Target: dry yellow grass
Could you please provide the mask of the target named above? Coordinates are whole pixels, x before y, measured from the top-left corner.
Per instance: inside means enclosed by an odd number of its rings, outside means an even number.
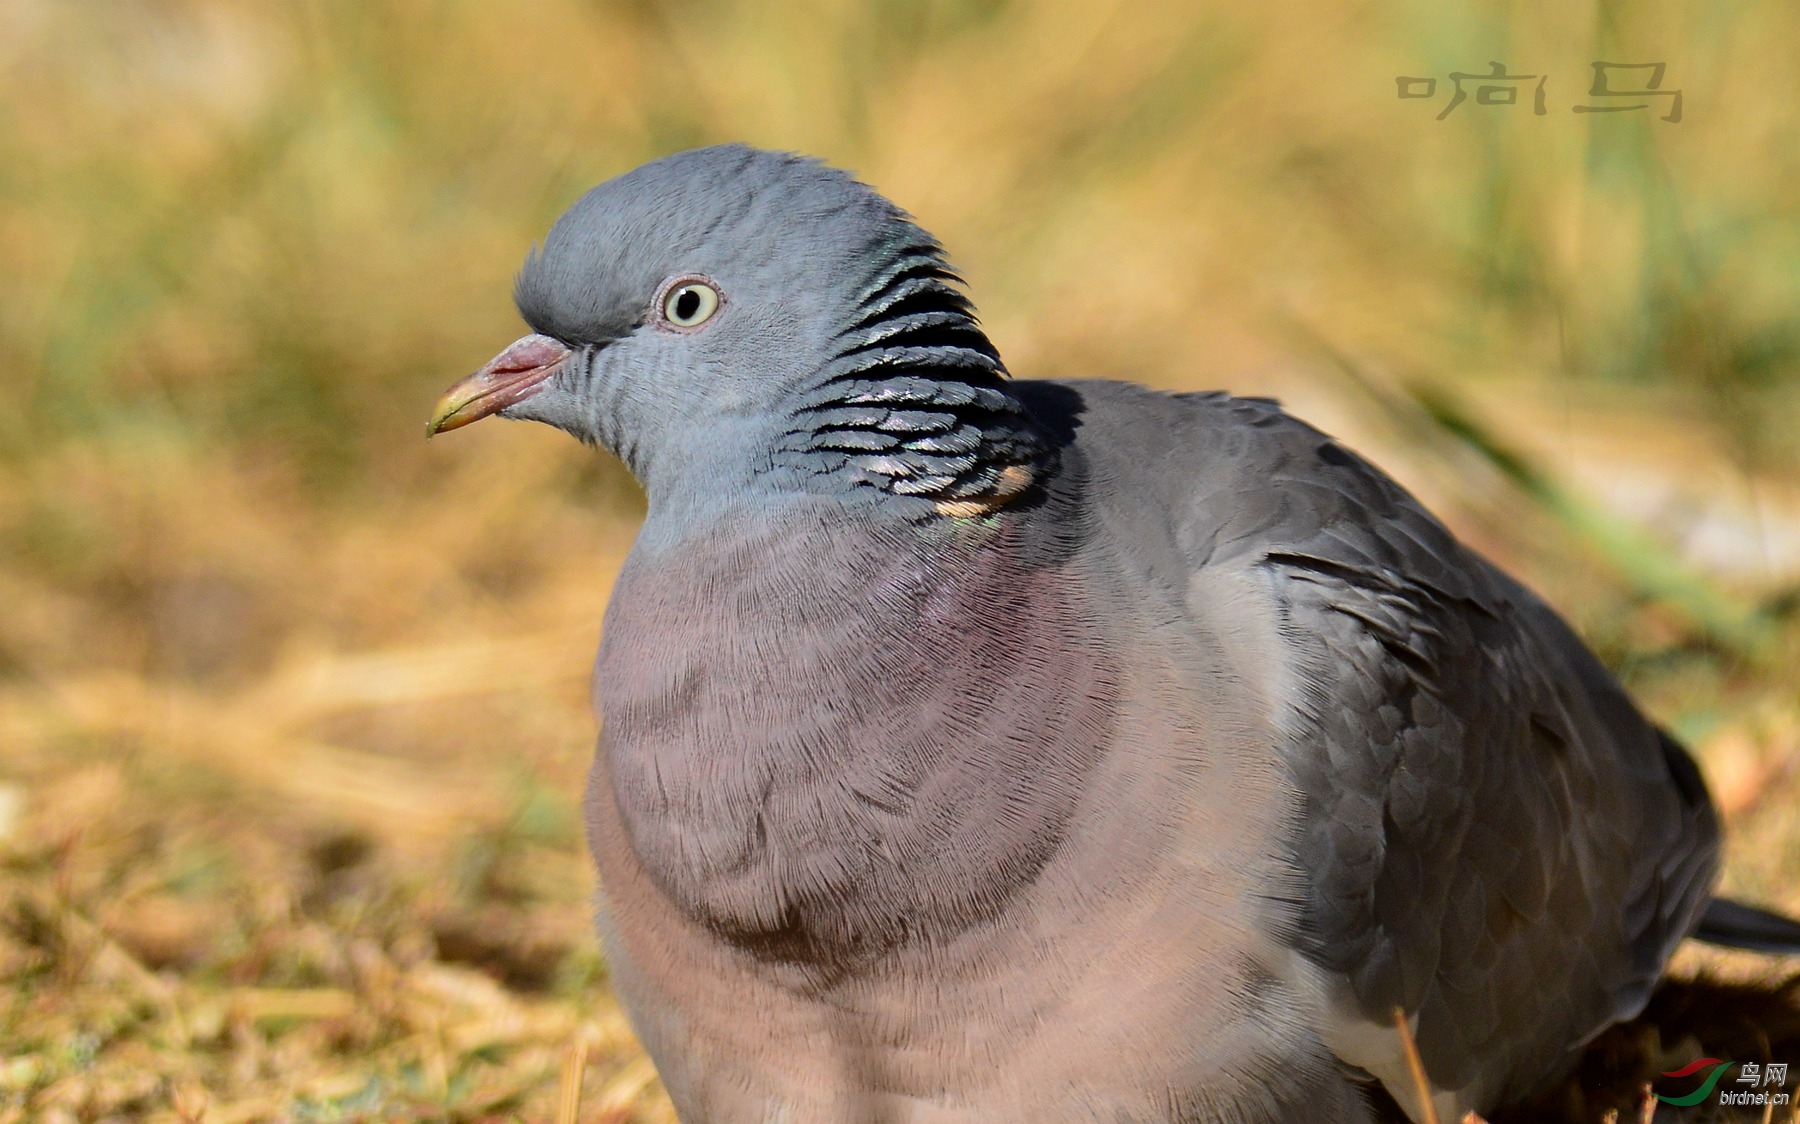
[[[948,241],[1014,371],[1270,392],[1366,449],[1570,613],[1656,714],[1695,743],[1734,829],[1727,886],[1800,909],[1800,625],[1800,473],[1800,89],[1790,56],[1800,14],[1776,3],[1560,6],[788,0],[762,5],[554,0],[516,5],[190,0],[115,6],[0,1],[0,890],[0,1121],[669,1120],[668,1110],[613,1001],[591,936],[578,800],[592,739],[585,671],[640,502],[618,467],[554,434],[493,423],[426,445],[419,434],[434,394],[516,335],[508,282],[527,245],[589,183],[675,148],[727,138],[808,150],[859,170]],[[1780,1038],[1782,1013],[1735,994],[1705,1018],[1674,1012],[1607,1045],[1620,1102],[1563,1098],[1547,1116],[1633,1118],[1642,1068]],[[1551,78],[1549,115],[1465,106],[1444,122],[1394,95],[1394,76],[1483,69],[1491,58]],[[1664,59],[1689,100],[1684,122],[1573,116],[1594,58]],[[1422,405],[1447,394],[1559,490],[1535,492]],[[1765,964],[1690,952],[1680,968],[1755,975]]]

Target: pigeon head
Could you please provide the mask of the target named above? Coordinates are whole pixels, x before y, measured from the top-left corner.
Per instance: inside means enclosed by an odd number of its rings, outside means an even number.
[[[1030,488],[1041,442],[1028,415],[1006,386],[1004,368],[936,241],[886,198],[842,172],[796,155],[728,145],[685,152],[648,164],[590,190],[559,219],[519,273],[514,300],[532,331],[442,397],[428,432],[443,432],[493,414],[545,422],[618,454],[645,486],[652,503],[728,499],[745,491],[832,494],[918,516],[977,516],[994,510]]]

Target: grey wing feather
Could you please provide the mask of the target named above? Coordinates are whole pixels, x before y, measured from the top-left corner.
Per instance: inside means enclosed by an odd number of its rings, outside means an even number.
[[[1642,717],[1618,685],[1552,609],[1460,544],[1403,489],[1368,464],[1266,401],[1192,397],[1190,407],[1265,434],[1211,497],[1201,497],[1199,517],[1221,523],[1209,542],[1266,572],[1298,676],[1286,756],[1305,805],[1296,846],[1311,883],[1300,947],[1315,962],[1346,977],[1367,1018],[1383,1023],[1396,1005],[1417,1016],[1417,1042],[1434,1083],[1493,1103],[1524,1094],[1572,1058],[1571,1048],[1643,1007],[1673,946],[1691,930],[1710,896],[1718,861],[1717,824],[1702,782],[1684,750]]]

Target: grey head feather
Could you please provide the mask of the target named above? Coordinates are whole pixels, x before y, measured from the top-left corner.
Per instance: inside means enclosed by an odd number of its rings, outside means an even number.
[[[1047,443],[1007,383],[1005,369],[937,241],[898,207],[849,175],[798,155],[725,145],[675,154],[599,185],[571,206],[527,260],[515,287],[516,304],[530,327],[575,349],[574,360],[538,395],[503,412],[508,416],[548,422],[621,455],[660,506],[693,511],[732,502],[743,494],[835,494],[914,518],[980,515],[1028,491]],[[722,294],[719,312],[699,329],[677,333],[658,321],[655,303],[674,278],[705,278]]]

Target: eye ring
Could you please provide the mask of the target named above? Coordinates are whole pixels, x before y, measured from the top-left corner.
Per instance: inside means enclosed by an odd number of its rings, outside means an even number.
[[[660,326],[679,332],[692,332],[707,324],[724,304],[724,297],[717,285],[708,278],[696,274],[671,278],[660,289],[654,305],[654,310]]]

